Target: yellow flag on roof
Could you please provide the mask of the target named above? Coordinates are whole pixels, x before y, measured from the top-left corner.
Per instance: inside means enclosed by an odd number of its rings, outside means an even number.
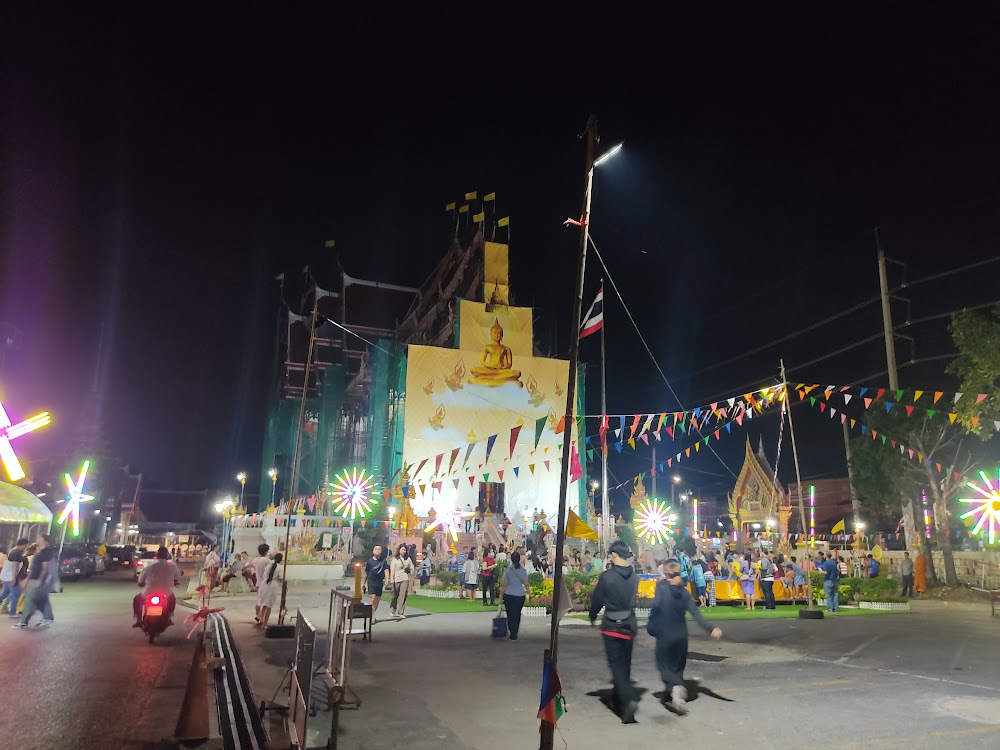
[[[465,200],[473,200],[477,199],[478,194],[477,191],[473,191],[465,194]]]
[[[509,226],[509,217],[504,217],[500,219],[499,219],[497,223],[499,227],[505,227]]]
[[[490,193],[484,196],[483,201],[486,202],[491,201],[495,201],[496,195],[495,191]]]

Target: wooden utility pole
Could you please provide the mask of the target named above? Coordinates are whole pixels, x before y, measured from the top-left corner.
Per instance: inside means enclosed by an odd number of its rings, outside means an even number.
[[[890,301],[887,279],[886,262],[885,255],[881,247],[878,227],[874,229],[877,252],[884,333],[889,383],[891,390],[898,390],[898,379]]]
[[[565,602],[560,601],[563,584],[563,564],[567,502],[572,437],[575,424],[575,408],[579,350],[579,338],[583,299],[586,258],[589,235],[589,222],[596,143],[598,136],[596,116],[590,115],[583,135],[586,140],[585,186],[580,225],[580,244],[574,291],[574,296],[570,330],[568,374],[559,493],[559,505],[555,522],[556,542],[553,582],[553,601],[550,630],[550,643],[546,656],[554,672],[557,666],[560,610]],[[540,728],[540,750],[553,750],[555,724],[542,720]]]

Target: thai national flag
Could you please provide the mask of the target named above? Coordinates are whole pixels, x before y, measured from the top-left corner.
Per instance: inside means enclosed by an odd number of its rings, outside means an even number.
[[[603,285],[602,285],[584,319],[581,329],[579,338],[581,339],[594,333],[603,328]]]

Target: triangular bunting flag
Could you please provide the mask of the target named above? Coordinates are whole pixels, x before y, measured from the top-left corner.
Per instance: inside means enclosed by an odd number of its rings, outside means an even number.
[[[948,414],[951,425],[955,423],[957,417],[957,413],[950,413]]]
[[[458,490],[460,479],[453,479],[452,482],[455,490]]]
[[[466,452],[463,463],[463,470],[464,470],[468,462],[472,452],[475,447],[475,443],[469,443]]]
[[[836,409],[833,407],[831,407],[830,409],[831,415],[830,413],[831,420],[836,414]]]
[[[907,416],[912,416],[913,410],[914,412],[914,407],[909,405],[908,404],[905,408],[906,410]]]
[[[634,437],[640,420],[642,415],[635,414],[631,427],[630,437]]]
[[[468,478],[470,485],[470,487],[474,485],[475,479],[475,477],[473,476],[469,476]]]
[[[978,394],[976,402],[977,405],[987,398],[987,394]]]
[[[548,472],[550,469],[550,460],[544,460],[543,462],[546,469]]]
[[[649,444],[648,435],[649,434],[644,432],[640,435],[640,439],[647,445]]]
[[[456,460],[458,455],[460,451],[460,448],[456,448],[451,451],[450,461],[448,469],[448,473],[451,474]]]
[[[484,463],[488,463],[492,450],[496,440],[497,435],[495,434],[488,437],[487,441],[486,452],[486,458]]]
[[[537,449],[541,435],[544,430],[547,418],[545,417],[541,417],[535,420],[535,428],[534,445],[535,449]]]
[[[935,405],[942,396],[943,396],[943,392],[936,392],[934,393],[933,402]]]
[[[439,475],[444,455],[442,452],[435,457],[435,473],[434,471],[435,476]]]
[[[498,481],[502,482],[503,478],[504,470],[498,470],[497,475],[498,473]]]
[[[973,427],[978,427],[978,426],[980,419],[979,417],[972,417],[971,416],[970,421]]]
[[[921,397],[924,392],[925,391],[919,390],[915,390],[914,393],[914,402],[916,402]]]
[[[815,397],[810,397],[810,403],[813,407],[814,406],[816,405],[816,401]]]
[[[927,410],[927,414],[929,419],[932,419],[936,413],[936,410],[929,410],[931,409]]]
[[[521,430],[521,424],[511,429],[510,434],[509,453],[509,457],[513,456],[514,451],[519,434]]]
[[[535,466],[535,464],[529,464],[528,466],[529,470],[532,475],[534,474]]]
[[[620,454],[622,452],[623,444],[621,441],[619,441],[615,443],[615,447],[616,451]]]
[[[937,469],[938,473],[941,473],[942,469],[942,467],[941,463],[935,463],[936,471]]]
[[[853,428],[854,428],[856,424],[856,420],[852,418],[850,420],[850,427]]]
[[[904,390],[900,389],[895,392],[896,394],[897,401],[898,401],[902,400],[902,395],[903,397]]]
[[[841,413],[841,423],[843,424],[846,422],[847,416],[845,413]]]
[[[635,448],[635,443],[634,439],[630,438],[628,441],[629,446],[634,450]]]
[[[873,400],[870,398],[864,398],[865,408],[866,409],[870,408],[871,404]]]
[[[690,457],[690,452],[691,450],[689,446],[684,452],[686,457]]]
[[[731,430],[732,422],[727,422],[725,426],[726,429],[728,433],[731,433]]]
[[[960,399],[962,398],[963,394],[962,392],[956,392],[953,399],[953,403],[957,404]]]
[[[885,404],[886,412],[889,413],[894,405],[894,403],[890,402],[886,402]]]
[[[849,404],[852,397],[852,395],[850,394],[844,394],[845,404]]]

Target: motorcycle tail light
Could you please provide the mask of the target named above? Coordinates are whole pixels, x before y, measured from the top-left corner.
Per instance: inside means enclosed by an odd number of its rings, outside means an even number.
[[[160,603],[160,597],[155,595],[151,597],[150,602],[153,605],[159,605]]]

